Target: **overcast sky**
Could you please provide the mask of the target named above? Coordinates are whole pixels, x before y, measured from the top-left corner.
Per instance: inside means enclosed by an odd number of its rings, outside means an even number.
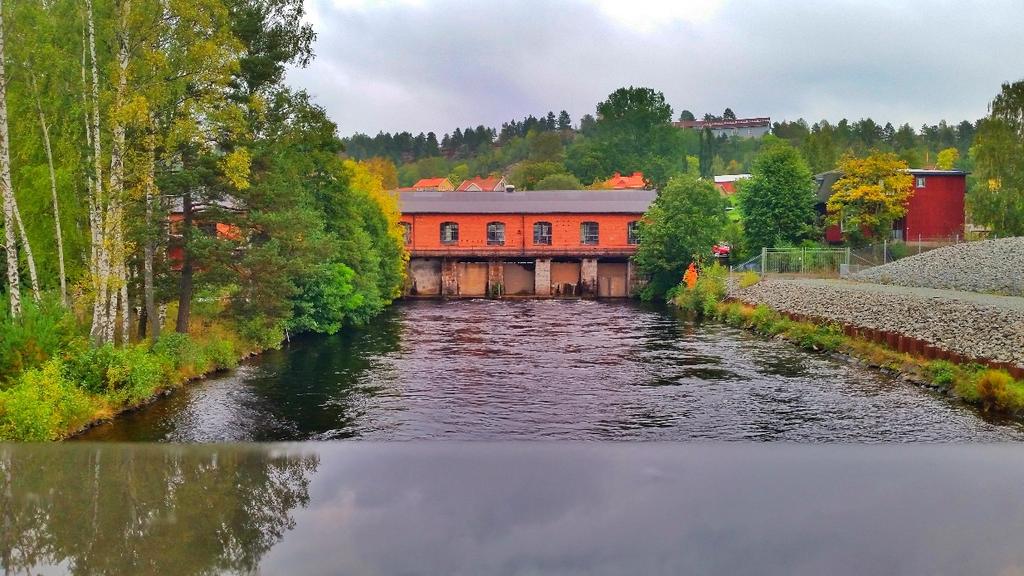
[[[871,117],[880,122],[920,124],[980,118],[1002,82],[1024,78],[1024,1],[866,0],[540,0],[523,2],[434,0],[306,0],[308,18],[318,32],[315,61],[306,69],[291,71],[288,81],[311,92],[345,134],[403,130],[445,133],[459,126],[498,125],[509,119],[567,109],[575,122],[619,86],[640,85],[663,91],[676,114],[687,108],[698,116],[730,107],[740,116],[770,116],[774,120],[805,118],[809,120]]]

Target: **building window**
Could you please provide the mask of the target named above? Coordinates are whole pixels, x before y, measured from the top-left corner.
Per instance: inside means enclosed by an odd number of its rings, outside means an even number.
[[[580,238],[581,244],[588,245],[597,245],[599,241],[599,231],[597,222],[582,222],[580,228]]]
[[[552,226],[550,222],[534,222],[533,234],[534,236],[533,243],[536,245],[552,245]]]
[[[492,222],[487,224],[487,244],[500,246],[505,244],[505,224],[500,222]]]
[[[440,227],[440,239],[442,244],[457,244],[459,239],[459,232],[458,223],[452,222],[443,222]]]
[[[209,237],[218,237],[217,222],[199,222],[196,226],[199,230]]]
[[[409,245],[411,242],[411,238],[412,224],[405,222],[400,222],[403,232],[403,238],[404,244]]]
[[[627,225],[627,244],[634,245],[639,243],[639,230],[638,221],[630,221]]]
[[[922,176],[918,176],[917,178],[916,176],[916,188],[925,188],[926,184],[926,178]]]

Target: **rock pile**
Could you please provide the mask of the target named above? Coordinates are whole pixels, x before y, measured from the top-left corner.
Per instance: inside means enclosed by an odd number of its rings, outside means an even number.
[[[852,280],[884,284],[952,289],[977,292],[1024,296],[1024,236],[1002,239],[964,243],[936,249],[917,255],[905,258],[886,265],[874,267],[852,275]]]
[[[767,279],[747,288],[730,285],[729,296],[751,304],[764,304],[778,311],[805,315],[865,328],[894,332],[926,341],[935,346],[972,358],[1012,363],[1024,367],[1024,298],[1015,298],[966,294],[963,299],[931,290],[819,280],[775,280]]]

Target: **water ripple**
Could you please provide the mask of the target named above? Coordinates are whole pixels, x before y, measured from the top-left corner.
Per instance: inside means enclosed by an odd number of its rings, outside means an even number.
[[[87,433],[86,439],[205,441],[336,439],[537,439],[832,441],[983,441],[1024,439],[1024,430],[1017,424],[986,421],[973,411],[926,391],[837,360],[717,324],[695,325],[669,312],[632,303],[567,300],[525,301],[452,300],[403,302],[366,329],[334,336],[302,338],[283,351],[271,352],[231,373],[187,388],[168,399]]]

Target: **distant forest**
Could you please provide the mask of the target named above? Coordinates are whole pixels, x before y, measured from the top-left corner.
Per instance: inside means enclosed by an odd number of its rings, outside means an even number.
[[[915,128],[909,124],[880,123],[872,119],[808,122],[804,120],[773,122],[772,136],[759,139],[716,137],[700,130],[675,128],[670,122],[676,117],[654,91],[651,105],[671,132],[652,137],[660,163],[654,167],[631,152],[628,146],[598,146],[597,141],[640,141],[649,135],[630,133],[629,121],[617,123],[618,135],[598,134],[601,123],[590,113],[575,122],[565,110],[503,123],[500,128],[483,126],[458,128],[438,138],[435,133],[381,132],[374,136],[358,133],[343,140],[346,154],[356,159],[385,158],[397,165],[397,185],[408,186],[420,178],[447,176],[455,182],[472,175],[503,174],[520,188],[534,188],[551,175],[561,185],[577,181],[584,186],[605,180],[615,172],[644,171],[655,183],[673,171],[697,170],[705,177],[749,172],[758,153],[773,137],[787,141],[801,151],[815,173],[833,169],[845,155],[863,157],[872,150],[895,152],[912,167],[929,167],[940,164],[940,151],[947,166],[970,170],[969,151],[978,122],[962,121],[954,125],[944,121]],[[736,118],[732,109],[726,108],[723,114],[703,114],[704,119]],[[693,113],[683,109],[677,119],[694,119]]]

